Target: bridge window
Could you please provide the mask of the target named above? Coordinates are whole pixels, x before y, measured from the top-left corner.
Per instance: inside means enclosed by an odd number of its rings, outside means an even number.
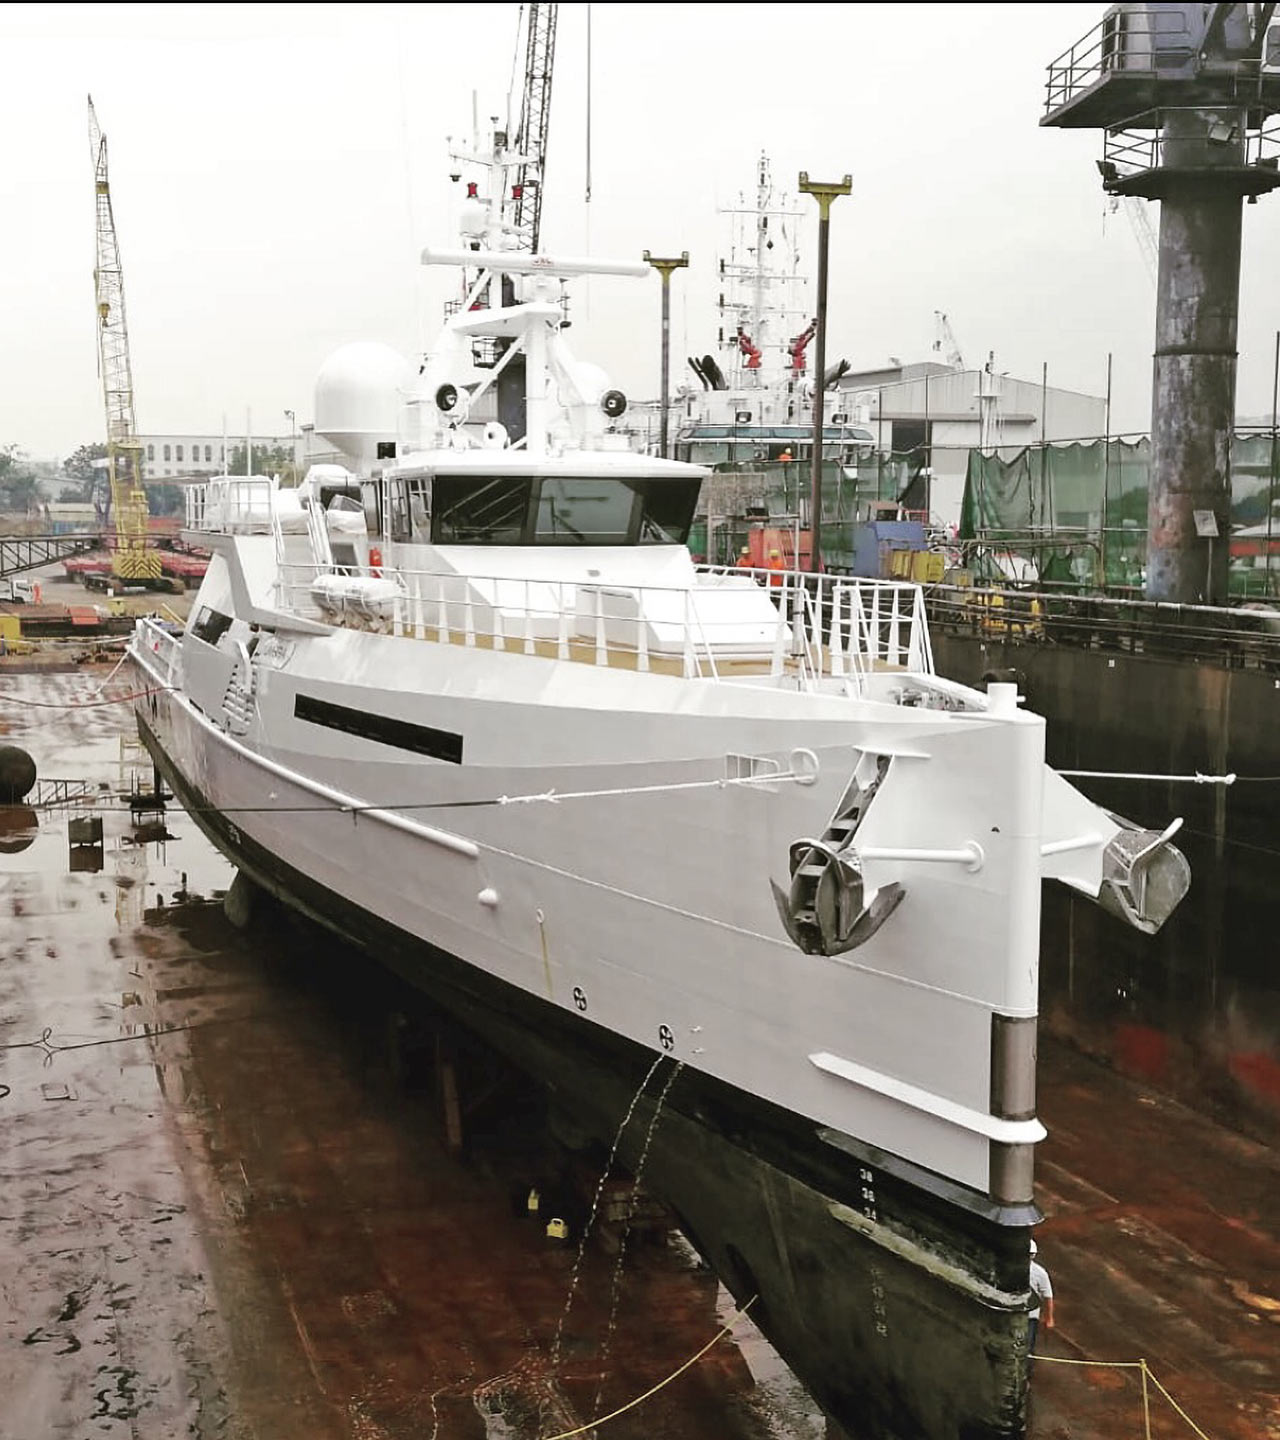
[[[381,486],[376,482],[365,482],[360,485],[367,533],[370,537],[379,537],[383,535],[381,519]]]
[[[699,480],[627,480],[604,477],[544,477],[540,484],[534,543],[556,545],[682,544],[686,541],[698,495]]]
[[[698,479],[618,478],[606,476],[547,476],[536,479],[512,476],[438,476],[434,478],[434,512],[431,522],[431,537],[439,544],[606,546],[649,544],[685,544],[691,525],[700,483]],[[412,506],[408,488],[392,496],[392,531],[425,539],[425,517]]]
[[[147,458],[149,462],[153,462],[155,459],[155,448],[154,444],[147,444]]]
[[[634,489],[616,481],[597,478],[545,477],[541,483],[536,515],[535,542],[539,544],[566,545],[614,545],[627,543],[639,497]]]
[[[642,507],[638,540],[640,544],[686,544],[698,497],[700,480],[688,480],[657,480],[635,482],[642,495]]]
[[[163,448],[163,458],[166,462],[171,460],[171,447],[169,444],[165,444]]]
[[[403,542],[430,543],[430,517],[431,481],[420,475],[411,478],[389,481],[390,517],[390,539]]]
[[[441,544],[472,544],[511,545],[524,543],[527,517],[533,482],[531,477],[437,476],[434,481],[434,512],[432,530],[434,541]]]
[[[204,458],[206,463],[211,463],[212,459],[212,447],[210,444],[206,444],[204,448]]]
[[[206,606],[201,608],[190,630],[193,635],[211,645],[216,645],[221,636],[229,629],[232,623],[231,617],[215,610],[211,607]]]
[[[177,462],[182,462],[184,459],[184,446],[180,444],[175,447],[176,451],[176,455],[175,457]]]

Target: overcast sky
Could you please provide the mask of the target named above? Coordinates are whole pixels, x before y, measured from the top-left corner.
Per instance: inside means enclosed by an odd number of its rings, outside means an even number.
[[[6,5],[1,9],[0,315],[0,444],[16,443],[38,458],[61,456],[103,434],[93,313],[94,202],[85,101],[91,91],[109,144],[111,183],[124,266],[139,429],[160,432],[242,431],[247,408],[257,432],[288,433],[287,409],[310,421],[314,376],[329,351],[353,339],[380,339],[411,355],[425,348],[439,321],[442,277],[417,265],[423,244],[453,245],[445,136],[469,130],[473,89],[483,116],[505,111],[518,5]],[[585,205],[587,5],[561,4],[543,220],[544,248],[612,257],[689,250],[693,267],[674,279],[673,371],[714,344],[718,208],[752,186],[757,155],[768,152],[777,179],[853,177],[854,195],[833,209],[829,360],[844,355],[857,367],[931,357],[937,310],[944,310],[971,365],[995,351],[997,368],[1034,380],[1102,394],[1108,352],[1114,352],[1116,428],[1147,428],[1154,289],[1124,212],[1109,216],[1096,171],[1097,133],[1038,129],[1047,63],[1100,19],[1103,5],[674,5],[593,5],[592,203]],[[636,399],[657,394],[659,291],[653,281],[597,280],[576,310],[572,345]],[[1239,412],[1270,414],[1274,336],[1280,321],[1280,198],[1245,208]]]

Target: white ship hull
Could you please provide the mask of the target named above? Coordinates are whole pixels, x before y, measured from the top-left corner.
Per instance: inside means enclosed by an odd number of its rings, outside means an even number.
[[[938,1064],[941,1016],[929,1017],[931,988],[909,985],[913,1013],[892,998],[899,982],[875,967],[802,954],[784,937],[765,876],[784,865],[786,836],[820,828],[842,786],[707,789],[425,812],[404,803],[386,812],[478,846],[476,856],[326,794],[336,789],[364,807],[408,786],[403,766],[359,767],[340,756],[304,756],[296,741],[259,753],[250,738],[225,735],[151,668],[156,690],[140,707],[140,731],[175,790],[214,841],[256,882],[392,966],[551,1087],[557,1103],[582,1129],[608,1143],[654,1058],[667,1053],[623,1138],[620,1157],[634,1165],[650,1129],[654,1099],[681,1062],[648,1150],[645,1182],[674,1206],[687,1232],[753,1314],[826,1408],[857,1436],[1019,1434],[1024,1380],[1025,1296],[1018,1281],[1032,1207],[995,1204],[986,1193],[986,1140],[817,1068],[811,1054],[851,1055],[901,1073],[903,1049]],[[482,767],[474,777],[440,776],[437,793],[486,795],[699,783],[724,773],[719,762],[643,760],[586,766]],[[558,735],[604,718],[573,706],[555,716]],[[946,1158],[975,1174],[973,1186],[948,1182],[937,1173]],[[847,763],[847,745],[816,749],[820,767]],[[520,725],[509,725],[510,745],[522,745]],[[677,856],[688,872],[670,881]]]
[[[733,684],[718,684],[356,632],[290,639],[258,652],[253,722],[237,737],[182,693],[156,697],[155,729],[174,766],[250,841],[321,885],[499,979],[704,1071],[986,1193],[992,1143],[1030,1143],[1036,1131],[991,1118],[991,1015],[1034,1014],[1039,883],[1042,726],[1029,717],[955,724],[955,715]],[[788,846],[825,830],[863,752],[899,753],[864,824],[867,842],[929,849],[981,845],[983,867],[882,861],[910,896],[888,924],[850,957],[798,951],[781,925],[770,882],[786,880]],[[434,760],[295,717],[298,700],[400,719],[466,744],[463,764]],[[788,776],[800,751],[812,782],[724,784],[737,756]],[[188,637],[182,667],[194,672],[206,646]],[[1020,908],[1003,903],[1007,890],[1025,890]],[[853,1081],[832,1060],[861,1067]],[[960,962],[969,945],[980,963]]]
[[[663,1057],[619,1153],[636,1162],[654,1097],[679,1065],[645,1170],[741,1302],[758,1294],[756,1316],[826,1409],[859,1436],[1019,1434],[1025,1387],[1026,1237],[1031,1205],[1034,1079],[1000,1058],[1003,1044],[1032,1067],[1041,874],[1098,871],[1106,831],[1071,833],[1099,816],[1043,768],[1043,724],[1015,709],[984,711],[982,697],[916,676],[917,704],[875,679],[808,686],[746,666],[736,679],[619,664],[607,640],[591,664],[540,653],[529,624],[522,644],[451,632],[445,605],[398,612],[388,634],[280,614],[273,634],[247,595],[278,563],[270,536],[223,536],[183,638],[142,623],[132,649],[142,677],[139,730],[180,800],[248,877],[396,969],[549,1085],[583,1129],[610,1142],[638,1084]],[[781,905],[793,845],[826,832],[870,758],[881,776],[855,825],[867,890],[902,887],[897,908],[857,946],[822,954],[796,944]]]
[[[553,1090],[560,1110],[609,1145],[643,1083],[646,1091],[618,1151],[680,1215],[688,1233],[828,1412],[858,1438],[994,1440],[1023,1432],[1033,1149],[1040,884],[1055,877],[1093,895],[1143,929],[1156,926],[1186,887],[1185,863],[1166,841],[1101,812],[1044,767],[1044,726],[1006,685],[985,696],[935,677],[919,589],[817,574],[697,572],[685,547],[704,469],[630,454],[609,429],[627,401],[565,347],[561,279],[593,267],[510,250],[497,220],[482,233],[473,214],[466,249],[441,258],[465,269],[459,306],[418,375],[356,347],[330,359],[317,388],[317,425],[358,467],[316,466],[298,490],[231,476],[188,491],[190,538],[214,554],[182,637],[144,620],[134,636],[139,731],[181,802],[250,880],[318,919],[437,999]],[[525,433],[467,423],[516,360],[523,371]]]

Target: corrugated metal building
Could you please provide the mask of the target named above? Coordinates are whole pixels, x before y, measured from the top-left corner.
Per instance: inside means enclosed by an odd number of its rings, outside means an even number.
[[[838,397],[828,397],[828,409],[847,413],[851,422],[869,427],[876,436],[877,449],[899,453],[919,452],[931,473],[927,507],[934,518],[948,525],[958,523],[970,448],[1012,452],[1041,440],[1058,441],[1097,437],[1105,433],[1106,399],[976,368],[959,370],[945,364],[926,362],[848,373],[838,381]]]

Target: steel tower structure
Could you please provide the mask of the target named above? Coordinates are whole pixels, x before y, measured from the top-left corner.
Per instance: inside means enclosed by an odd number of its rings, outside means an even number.
[[[95,176],[96,212],[96,261],[94,276],[100,374],[102,381],[106,416],[108,472],[116,542],[112,565],[113,573],[123,579],[154,580],[161,576],[160,554],[148,546],[148,506],[142,483],[142,445],[136,436],[136,421],[126,318],[123,276],[109,187],[106,137],[101,132],[91,97],[88,102],[89,136]]]
[[[514,148],[524,160],[516,176],[513,226],[519,237],[519,248],[536,252],[539,244],[544,172],[549,128],[558,5],[532,3],[528,7],[525,74],[519,125]]]
[[[1242,206],[1280,185],[1280,134],[1267,123],[1280,109],[1280,25],[1273,24],[1274,4],[1127,3],[1111,6],[1098,26],[1050,65],[1044,126],[1102,129],[1104,136],[1100,173],[1107,193],[1161,202],[1153,383],[1146,595],[1157,601],[1217,603],[1226,598],[1230,515],[1230,448],[1234,430]]]

